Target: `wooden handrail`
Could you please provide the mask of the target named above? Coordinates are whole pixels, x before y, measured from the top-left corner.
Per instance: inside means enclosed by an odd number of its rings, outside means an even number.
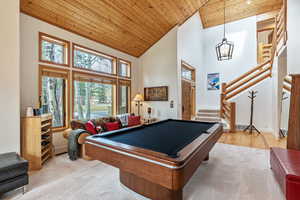
[[[244,78],[256,71],[262,68],[269,63],[270,63],[270,60],[266,61],[265,62],[250,70],[239,77],[228,83],[226,88],[228,88]]]
[[[231,129],[235,130],[235,122],[236,106],[234,102],[228,102],[228,100],[239,94],[249,88],[266,79],[267,78],[272,76],[272,71],[274,59],[276,55],[278,55],[279,50],[286,45],[287,37],[287,1],[283,0],[283,5],[279,12],[275,18],[275,25],[273,31],[273,36],[271,44],[260,44],[260,61],[268,60],[248,71],[240,76],[231,81],[227,83],[222,83],[221,103],[220,116],[225,119],[229,121]],[[283,88],[288,91],[291,91],[291,87],[288,85],[292,82],[286,77],[284,80]],[[283,38],[283,43],[281,42]]]
[[[243,87],[225,97],[225,100],[227,100],[233,97],[247,89],[252,86],[256,84],[269,77],[271,77],[272,73],[270,72],[268,73],[252,82],[251,82],[247,85],[246,85]]]
[[[226,90],[225,94],[228,94],[232,92],[240,87],[244,85],[250,81],[256,78],[262,74],[270,70],[271,68],[271,66],[268,66],[270,67],[264,69],[253,75],[249,76],[249,77],[233,87],[230,87],[232,88]]]

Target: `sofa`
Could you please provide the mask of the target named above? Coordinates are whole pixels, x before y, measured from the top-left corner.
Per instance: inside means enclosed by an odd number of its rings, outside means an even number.
[[[1,200],[1,195],[7,192],[23,187],[23,194],[25,191],[25,187],[28,183],[28,161],[27,161],[20,157],[17,153],[11,152],[9,153],[0,154],[0,198]]]
[[[299,200],[300,198],[300,151],[278,148],[271,148],[270,153],[270,162],[271,168],[277,181],[286,197],[286,200]]]
[[[85,150],[85,145],[84,145],[86,137],[96,133],[89,129],[89,123],[92,123],[96,128],[97,126],[98,132],[96,132],[101,134],[101,133],[113,130],[124,128],[119,118],[117,117],[101,117],[103,118],[94,119],[87,121],[75,120],[71,120],[70,123],[70,128],[68,129],[63,132],[63,136],[65,139],[69,139],[69,135],[70,135],[72,131],[80,129],[84,130],[85,131],[79,135],[78,139],[79,151],[80,157],[84,159],[85,160],[91,160],[91,158],[86,155]],[[135,117],[133,121],[128,124],[130,126],[135,126],[141,124],[140,117],[138,116],[130,115]],[[118,126],[117,127],[114,125],[118,124]],[[108,127],[108,124],[110,124],[110,127]]]

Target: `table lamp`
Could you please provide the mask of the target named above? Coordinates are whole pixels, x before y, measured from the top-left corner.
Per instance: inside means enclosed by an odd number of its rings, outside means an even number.
[[[138,106],[138,116],[140,116],[140,106],[143,104],[141,103],[143,100],[143,96],[139,93],[137,93],[133,100],[134,101],[136,102],[136,106]]]

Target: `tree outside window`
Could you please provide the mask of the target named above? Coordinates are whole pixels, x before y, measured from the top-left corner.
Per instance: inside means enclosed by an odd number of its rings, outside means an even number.
[[[43,76],[42,79],[42,105],[47,105],[49,109],[50,113],[52,113],[53,117],[53,127],[63,127],[65,122],[64,109],[64,89],[65,91],[64,82],[65,80],[61,78],[49,77]]]
[[[109,116],[113,115],[113,85],[107,84],[98,83],[90,82],[74,81],[74,118],[81,120],[87,120],[92,119]]]
[[[43,40],[42,43],[42,60],[47,61],[53,62],[55,63],[64,64],[64,46],[62,45],[57,44],[53,43]]]
[[[102,72],[112,74],[113,72],[113,60],[102,56],[90,53],[76,49],[74,49],[74,66],[77,67],[95,71],[100,72]]]

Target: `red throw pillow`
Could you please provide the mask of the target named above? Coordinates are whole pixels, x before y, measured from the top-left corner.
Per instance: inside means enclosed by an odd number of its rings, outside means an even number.
[[[116,122],[109,122],[105,123],[105,126],[107,131],[111,131],[120,129],[120,125],[118,121],[114,121]]]
[[[140,117],[141,116],[129,116],[128,119],[128,125],[129,127],[134,126],[140,125],[141,124]]]
[[[85,129],[92,134],[97,134],[97,131],[95,126],[93,122],[92,121],[88,121],[85,125]]]

